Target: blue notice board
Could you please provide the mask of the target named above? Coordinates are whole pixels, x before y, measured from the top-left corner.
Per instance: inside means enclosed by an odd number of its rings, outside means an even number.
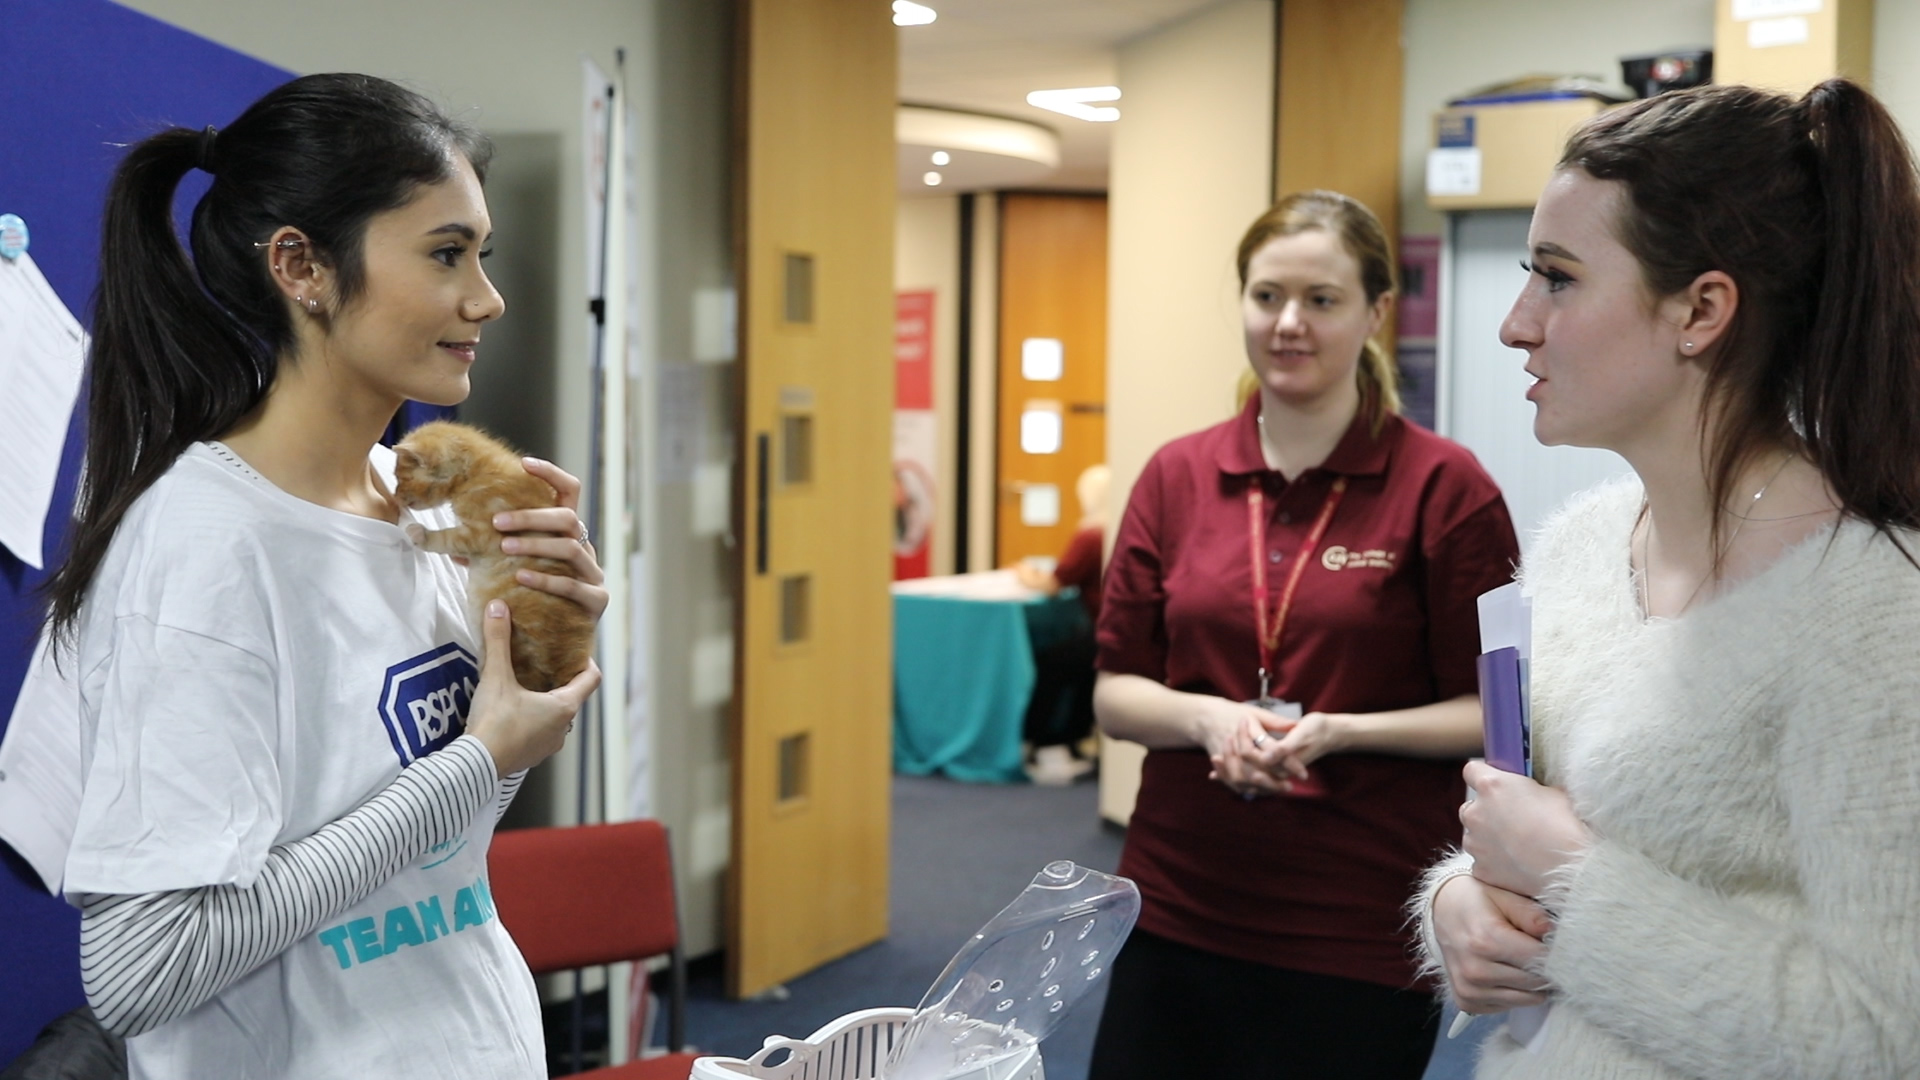
[[[224,126],[266,91],[292,77],[290,73],[105,0],[9,0],[5,5],[6,63],[0,72],[0,213],[18,213],[31,229],[31,255],[68,308],[89,324],[88,301],[96,280],[100,223],[106,189],[124,146],[166,126]],[[78,970],[78,914],[59,898],[49,896],[26,863],[0,842],[0,1068],[20,1054],[49,1020],[85,1002]],[[0,725],[7,723],[31,654],[40,622],[35,590],[45,576],[0,547]],[[43,544],[50,557],[59,550],[72,504],[84,437],[84,409],[78,409],[70,428]],[[206,187],[206,176],[194,172],[182,186],[176,210],[182,218]]]

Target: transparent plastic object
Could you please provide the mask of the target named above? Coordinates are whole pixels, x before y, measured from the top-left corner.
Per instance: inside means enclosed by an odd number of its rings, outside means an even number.
[[[1134,882],[1062,860],[1047,865],[1007,907],[987,923],[955,956],[929,990],[880,1074],[885,1080],[937,1080],[996,1076],[995,1063],[1029,1053],[1101,979],[1140,914],[1140,894]]]

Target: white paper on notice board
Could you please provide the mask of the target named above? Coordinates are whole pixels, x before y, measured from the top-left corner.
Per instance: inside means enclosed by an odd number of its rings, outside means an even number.
[[[1481,151],[1476,147],[1435,148],[1428,152],[1426,191],[1431,196],[1470,196],[1479,194],[1481,186]]]
[[[0,542],[31,567],[43,569],[42,537],[83,367],[87,341],[84,330],[51,287],[29,255],[23,253],[14,260],[0,259],[0,385],[8,389],[0,398]]]

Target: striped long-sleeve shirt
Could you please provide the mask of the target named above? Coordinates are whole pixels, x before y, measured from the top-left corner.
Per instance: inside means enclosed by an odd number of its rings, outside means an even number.
[[[82,895],[81,972],[89,1002],[105,1028],[127,1037],[141,1034],[198,1007],[370,893],[434,846],[456,838],[491,801],[497,815],[505,812],[525,773],[497,780],[492,756],[476,738],[463,736],[402,772],[392,784],[349,813],[301,839],[272,848],[256,880],[246,888],[224,885],[132,895]]]

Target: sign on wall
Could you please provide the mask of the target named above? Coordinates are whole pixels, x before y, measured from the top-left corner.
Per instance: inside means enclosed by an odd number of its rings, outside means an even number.
[[[937,445],[936,424],[933,409],[933,326],[936,296],[932,289],[896,292],[895,352],[896,366],[893,460],[894,543],[895,581],[928,576],[936,505],[935,461]]]

